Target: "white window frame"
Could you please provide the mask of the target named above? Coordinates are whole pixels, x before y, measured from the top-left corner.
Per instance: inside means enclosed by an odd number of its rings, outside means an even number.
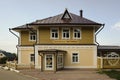
[[[35,54],[30,54],[30,62],[34,62],[35,61]],[[34,60],[31,59],[33,58]],[[34,55],[34,56],[33,56],[33,55]]]
[[[78,52],[73,52],[71,56],[71,62],[74,63],[79,63],[79,54]],[[78,54],[77,57],[78,55],[78,62],[73,62],[73,54]]]
[[[59,67],[63,67],[63,54],[58,54],[57,59],[58,63],[57,61],[57,66]],[[60,58],[62,62],[59,63],[59,62]]]
[[[37,35],[36,37],[36,33],[34,30],[34,32],[30,31],[29,34],[29,41],[36,41]],[[31,38],[31,37],[32,36],[32,37],[35,36],[35,39]],[[30,33],[34,33],[35,35],[31,35],[32,34]]]
[[[79,28],[73,28],[73,39],[81,39],[81,29]],[[75,37],[75,29],[79,29],[80,31],[80,37]]]
[[[62,28],[62,39],[70,39],[70,35],[71,37],[70,32],[70,28]],[[63,37],[63,31],[64,29],[68,29],[69,31],[69,38]]]
[[[59,39],[59,28],[51,28],[50,31],[50,39]],[[52,36],[52,31],[53,29],[57,29],[58,31],[58,37],[57,38],[53,37]]]

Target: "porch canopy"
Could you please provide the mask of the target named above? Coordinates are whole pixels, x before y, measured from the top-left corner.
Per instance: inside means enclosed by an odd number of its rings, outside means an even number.
[[[47,54],[51,53],[49,54],[53,53],[55,54],[62,53],[66,53],[67,51],[55,49],[46,49],[44,50],[39,50],[39,53],[49,53]]]
[[[64,54],[68,52],[67,51],[55,49],[46,49],[44,50],[40,50],[38,51],[41,56],[41,62],[42,60],[41,64],[42,66],[41,67],[41,71],[48,70],[56,71],[64,68]]]

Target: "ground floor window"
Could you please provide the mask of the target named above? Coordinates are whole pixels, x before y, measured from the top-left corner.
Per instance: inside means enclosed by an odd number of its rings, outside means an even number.
[[[30,61],[33,62],[34,62],[35,58],[35,54],[30,54]]]
[[[77,53],[72,53],[72,63],[78,63],[79,61],[79,54]]]

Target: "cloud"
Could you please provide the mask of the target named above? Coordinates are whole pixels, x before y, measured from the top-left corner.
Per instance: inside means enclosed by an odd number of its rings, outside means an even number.
[[[116,23],[112,26],[113,29],[120,30],[120,22],[118,22]]]

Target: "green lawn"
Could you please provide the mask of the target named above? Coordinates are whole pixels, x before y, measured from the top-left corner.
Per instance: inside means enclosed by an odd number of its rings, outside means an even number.
[[[103,70],[98,72],[98,73],[102,74],[106,74],[107,75],[111,78],[118,80],[120,80],[120,71],[112,70],[107,71]]]

